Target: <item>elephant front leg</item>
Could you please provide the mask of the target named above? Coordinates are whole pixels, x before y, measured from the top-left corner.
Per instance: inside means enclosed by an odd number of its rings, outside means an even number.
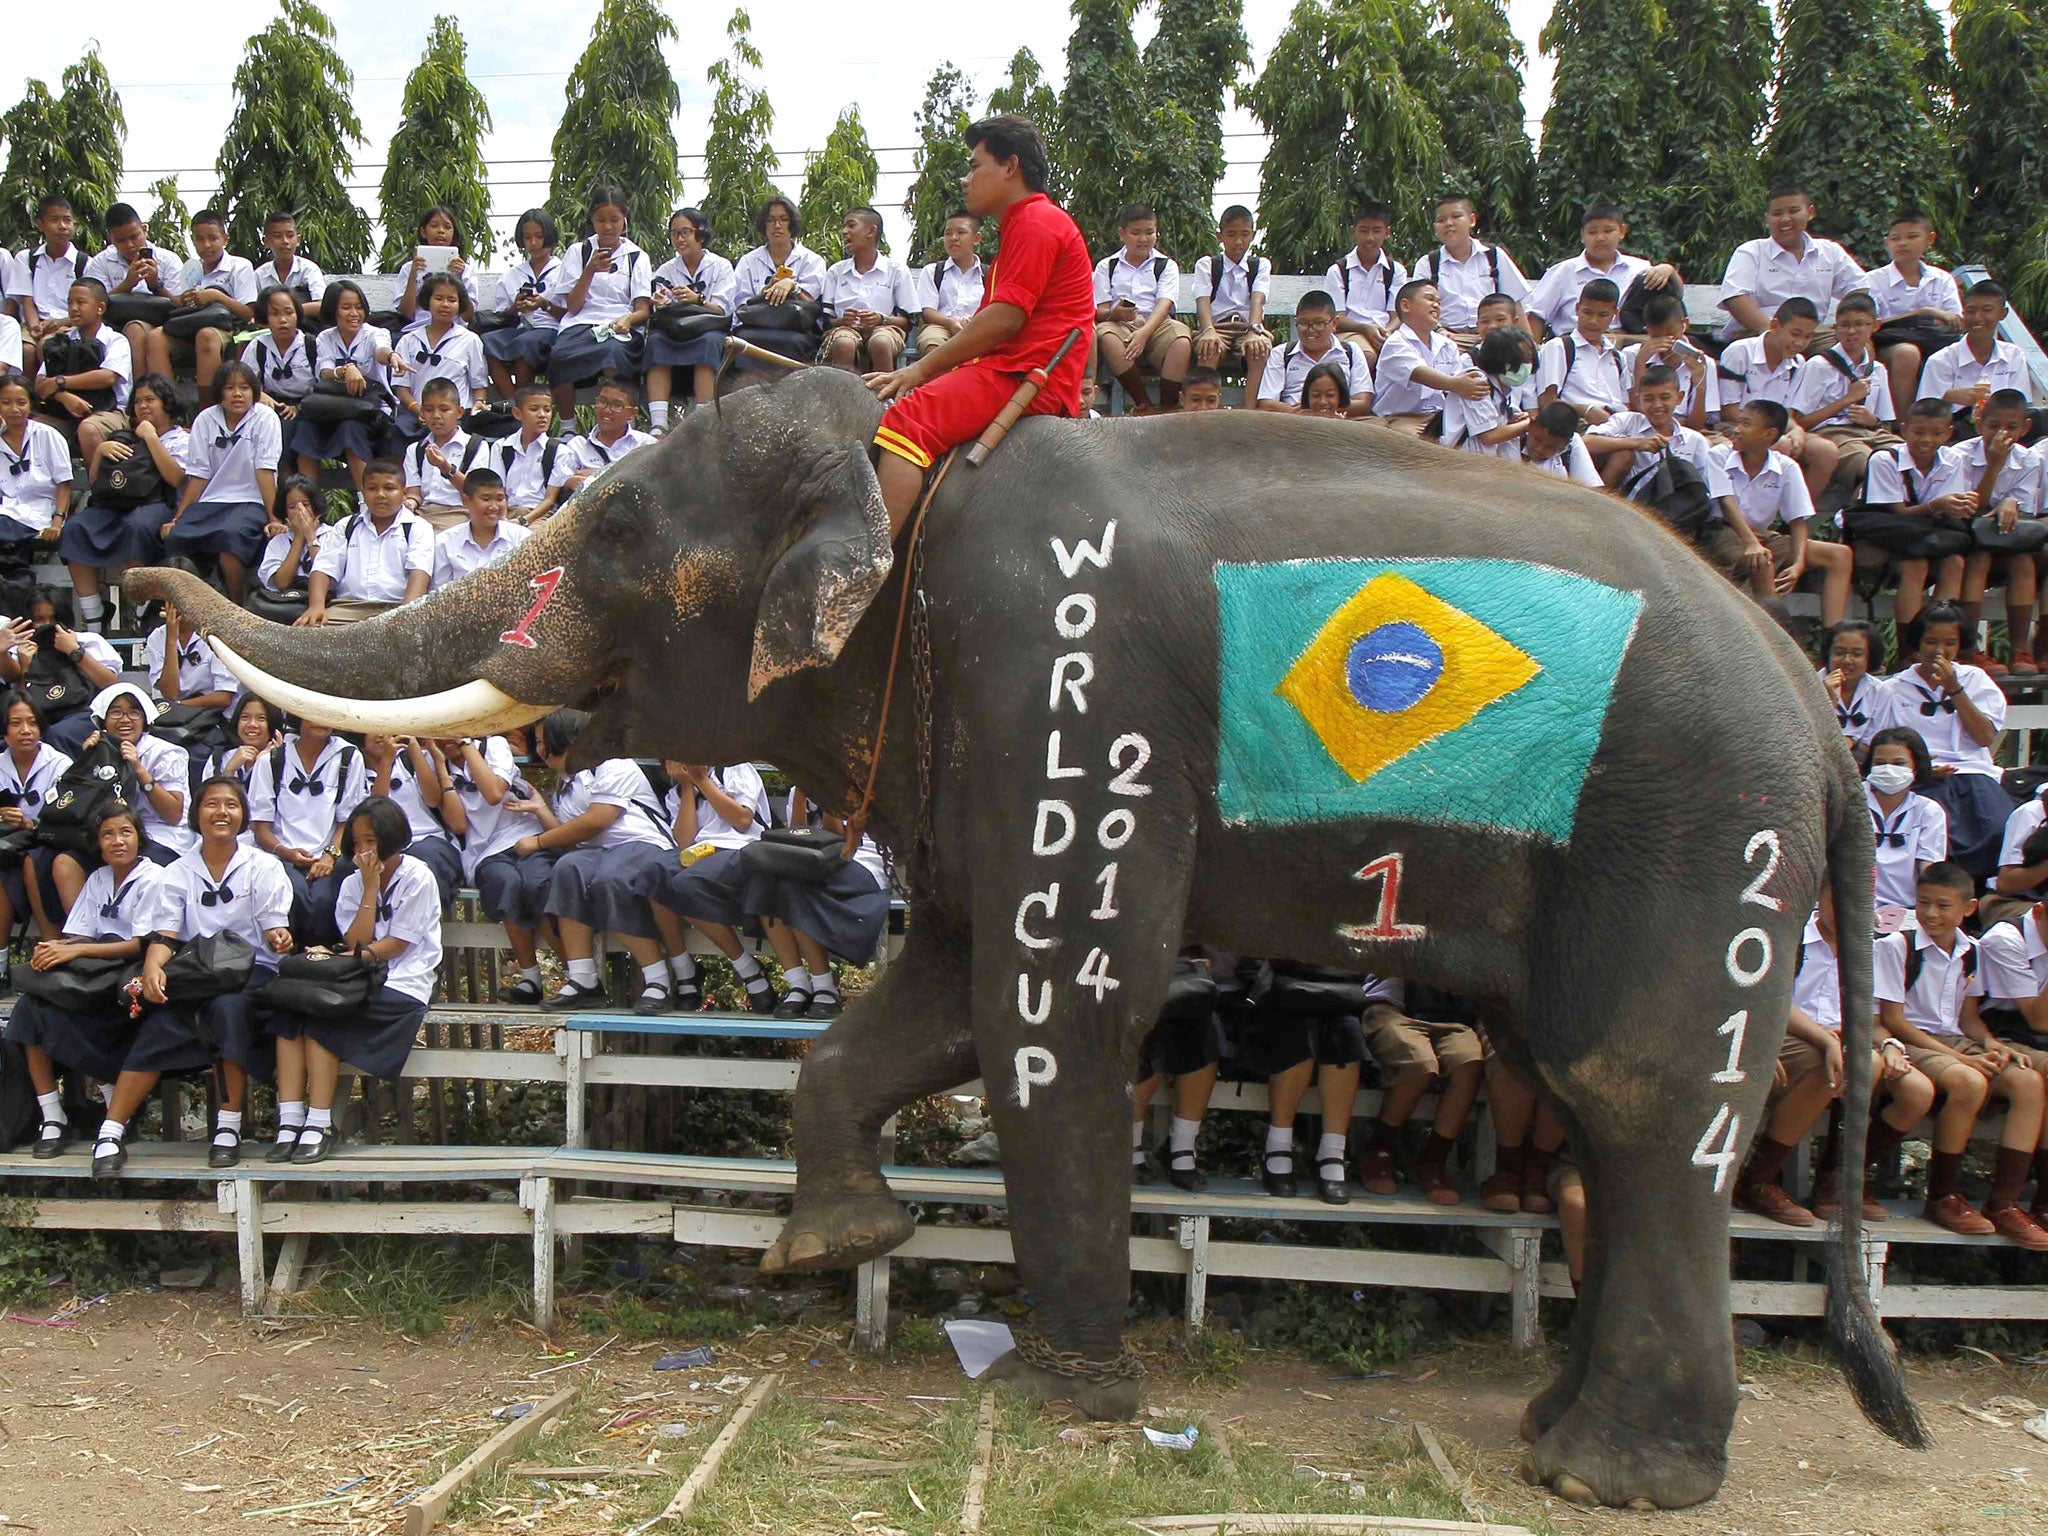
[[[792,1111],[797,1187],[791,1216],[759,1266],[765,1273],[851,1267],[890,1251],[909,1238],[915,1223],[889,1189],[880,1171],[879,1134],[884,1121],[912,1102],[972,1080],[979,1070],[970,1023],[970,980],[963,947],[925,923],[913,924],[906,947],[874,989],[855,1001],[812,1047],[802,1067]]]

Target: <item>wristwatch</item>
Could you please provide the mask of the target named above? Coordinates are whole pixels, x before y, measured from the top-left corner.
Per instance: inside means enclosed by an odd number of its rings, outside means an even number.
[[[140,782],[140,787],[145,794],[153,794],[157,788],[156,782],[152,779]]]

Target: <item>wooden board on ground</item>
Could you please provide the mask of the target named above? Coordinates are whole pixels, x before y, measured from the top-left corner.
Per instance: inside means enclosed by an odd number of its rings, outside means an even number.
[[[1326,1536],[1365,1536],[1376,1532],[1386,1536],[1534,1536],[1526,1527],[1508,1525],[1377,1516],[1242,1513],[1223,1515],[1176,1515],[1132,1518],[1128,1524],[1140,1531],[1186,1533],[1199,1536],[1282,1536],[1311,1532]]]
[[[974,1461],[965,1492],[960,1532],[962,1536],[978,1536],[984,1520],[987,1488],[992,1462],[995,1421],[994,1392],[985,1389],[979,1403]]]
[[[680,1519],[689,1512],[696,1500],[714,1479],[722,1460],[745,1427],[773,1391],[779,1380],[778,1373],[771,1373],[755,1383],[742,1400],[735,1412],[692,1470],[669,1504],[660,1513],[633,1529],[629,1536],[638,1536],[662,1523]]]
[[[449,1472],[406,1506],[404,1536],[425,1536],[444,1515],[457,1492],[472,1479],[539,1434],[545,1424],[568,1408],[578,1398],[581,1388],[572,1386],[533,1407],[527,1414],[498,1431]]]

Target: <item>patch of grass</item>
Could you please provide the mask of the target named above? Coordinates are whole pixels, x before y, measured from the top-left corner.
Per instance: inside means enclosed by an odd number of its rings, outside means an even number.
[[[1408,1357],[1421,1346],[1428,1332],[1419,1302],[1412,1293],[1380,1288],[1349,1292],[1334,1287],[1303,1285],[1283,1290],[1258,1326],[1259,1341],[1265,1345],[1299,1349],[1312,1357],[1360,1374],[1387,1367]]]
[[[520,1239],[365,1238],[333,1248],[334,1267],[304,1299],[306,1309],[360,1318],[416,1339],[438,1332],[454,1314],[495,1319],[525,1311],[531,1302],[531,1246]]]
[[[893,1352],[908,1355],[928,1355],[942,1352],[947,1347],[947,1339],[940,1325],[932,1318],[906,1315],[899,1311],[890,1339],[890,1347]]]
[[[1183,1345],[1183,1354],[1190,1381],[1197,1386],[1222,1387],[1235,1386],[1242,1381],[1249,1353],[1241,1336],[1229,1330],[1208,1328],[1190,1336]]]
[[[160,1269],[181,1267],[206,1253],[207,1239],[163,1233],[106,1233],[34,1228],[35,1202],[29,1198],[0,1198],[0,1306],[38,1304],[61,1285],[73,1296],[89,1297],[153,1284]]]

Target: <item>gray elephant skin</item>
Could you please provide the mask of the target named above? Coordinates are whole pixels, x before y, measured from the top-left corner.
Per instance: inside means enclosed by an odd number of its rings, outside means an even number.
[[[956,466],[931,506],[918,573],[929,629],[929,731],[920,726],[914,622],[890,708],[871,831],[910,860],[914,910],[903,956],[810,1050],[793,1105],[797,1195],[766,1271],[850,1266],[896,1247],[913,1228],[879,1173],[878,1128],[906,1103],[983,1077],[1000,1137],[1019,1273],[1037,1304],[1018,1351],[994,1368],[1026,1390],[1110,1418],[1136,1411],[1139,1381],[1121,1335],[1128,1293],[1130,1093],[1136,1054],[1184,942],[1415,979],[1480,999],[1496,1048],[1557,1100],[1584,1165],[1591,1233],[1566,1366],[1526,1412],[1527,1474],[1581,1498],[1678,1508],[1712,1497],[1723,1480],[1737,1396],[1729,1301],[1728,1195],[1771,1085],[1805,920],[1826,876],[1840,917],[1848,1104],[1841,1229],[1832,1246],[1830,1333],[1859,1404],[1888,1435],[1917,1447],[1926,1435],[1862,1282],[1858,1212],[1870,1073],[1872,836],[1855,768],[1807,659],[1763,614],[1648,518],[1611,499],[1498,462],[1339,423],[1234,414],[1082,423],[1028,418],[984,469]],[[511,558],[373,621],[326,632],[266,624],[175,571],[130,572],[131,594],[168,594],[254,685],[317,690],[306,712],[339,723],[477,731],[476,686],[522,719],[568,702],[595,709],[576,755],[777,762],[817,804],[847,805],[865,783],[905,581],[867,453],[879,411],[852,376],[816,370],[731,395],[608,471]]]

